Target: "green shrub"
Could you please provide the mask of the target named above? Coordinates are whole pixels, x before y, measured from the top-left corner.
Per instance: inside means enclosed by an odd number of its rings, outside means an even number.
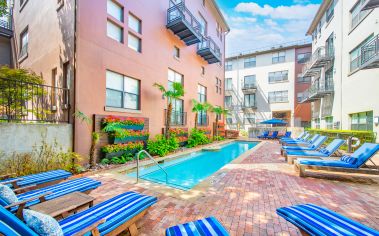
[[[192,129],[191,133],[188,139],[188,144],[187,146],[191,148],[191,147],[195,147],[201,145],[207,144],[211,142],[210,140],[204,132],[200,130],[196,129]]]
[[[221,141],[225,140],[225,138],[221,136],[216,136],[212,139],[215,141]]]
[[[14,153],[8,156],[4,155],[0,155],[0,175],[11,174],[15,173],[15,176],[20,176],[38,173],[53,170],[59,169],[63,169],[69,171],[73,173],[79,173],[83,171],[83,169],[78,163],[81,159],[80,155],[76,153],[72,152],[65,152],[62,150],[56,150],[57,144],[51,145],[46,143],[44,140],[40,148],[35,148],[32,152],[26,153]]]
[[[168,139],[167,139],[162,135],[157,135],[154,140],[149,140],[147,146],[148,152],[152,155],[157,155],[162,157],[179,148],[179,143],[178,139],[174,136],[172,136]]]
[[[105,158],[101,160],[101,164],[105,165],[112,164],[116,164],[114,165],[121,164],[126,164],[126,163],[134,160],[133,155],[131,154],[125,154],[119,157],[115,157],[108,159],[109,158]]]

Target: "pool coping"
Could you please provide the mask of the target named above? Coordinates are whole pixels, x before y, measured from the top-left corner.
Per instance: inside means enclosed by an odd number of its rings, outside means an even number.
[[[145,180],[140,178],[138,183],[136,182],[136,178],[128,176],[127,173],[136,168],[136,164],[134,163],[127,166],[123,166],[112,170],[107,174],[112,174],[115,179],[135,185],[139,187],[154,191],[161,194],[171,197],[188,200],[195,200],[199,197],[205,196],[211,189],[213,183],[217,177],[221,175],[225,175],[229,170],[228,166],[242,163],[243,161],[258,149],[264,143],[260,140],[255,139],[251,139],[237,138],[239,139],[228,140],[210,144],[206,145],[196,148],[190,149],[164,157],[155,159],[158,161],[165,160],[169,160],[171,161],[180,158],[185,155],[195,152],[201,151],[203,148],[207,147],[223,145],[238,141],[246,142],[259,142],[256,146],[242,154],[238,157],[224,166],[191,189],[187,190],[183,190],[162,184]],[[145,161],[140,164],[145,167],[155,163],[152,161]]]

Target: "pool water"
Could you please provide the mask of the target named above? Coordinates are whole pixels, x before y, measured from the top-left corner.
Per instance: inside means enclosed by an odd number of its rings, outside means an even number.
[[[153,166],[145,168],[140,168],[140,178],[146,180],[166,185],[184,190],[188,190],[192,188],[227,164],[258,144],[258,142],[250,142],[236,141],[222,146],[220,151],[214,152],[203,151],[195,152],[165,163],[160,165],[164,168],[168,175],[168,181],[166,184],[166,174],[157,166]],[[135,172],[128,175],[132,177],[137,177]]]

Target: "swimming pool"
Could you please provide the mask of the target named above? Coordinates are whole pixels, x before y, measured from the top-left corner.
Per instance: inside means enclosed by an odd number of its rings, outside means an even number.
[[[166,171],[168,175],[168,183],[166,184],[166,174],[157,166],[153,166],[145,168],[140,168],[140,178],[146,180],[170,186],[171,187],[187,190],[191,189],[202,181],[245,152],[254,147],[259,143],[257,142],[252,142],[236,141],[222,146],[220,151],[215,152],[201,151],[189,154],[175,160],[169,161],[161,165]],[[135,172],[128,175],[132,177],[137,177]]]

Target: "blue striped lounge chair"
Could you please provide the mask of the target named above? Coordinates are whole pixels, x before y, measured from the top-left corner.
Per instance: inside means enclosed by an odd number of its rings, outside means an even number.
[[[379,174],[379,169],[376,165],[373,169],[365,164],[379,151],[379,144],[371,143],[364,143],[361,147],[357,149],[354,153],[349,156],[347,155],[342,156],[339,160],[318,160],[314,159],[300,158],[295,161],[295,168],[299,173],[299,177],[306,177],[306,169],[310,169],[327,171],[338,172],[352,173],[369,174]]]
[[[1,179],[0,184],[7,184],[13,188],[16,189],[34,185],[35,186],[49,183],[53,184],[66,179],[72,176],[73,175],[69,172],[64,170],[52,170],[54,171],[50,171],[24,176],[2,180]]]
[[[286,142],[281,145],[285,146],[309,146],[307,145],[312,144],[321,136],[318,134],[313,135],[310,139],[309,139],[302,141],[292,141]]]
[[[301,205],[296,205],[288,207],[278,208],[276,211],[278,215],[284,218],[284,219],[298,227],[302,234],[302,235],[323,236],[337,235],[346,236],[364,235],[367,236],[379,236],[379,231],[368,227],[358,222],[352,220],[329,209],[312,204],[303,204]]]
[[[261,135],[257,136],[257,138],[262,139],[264,139],[268,137],[269,133],[269,131],[264,131]]]
[[[101,182],[88,178],[79,178],[60,183],[55,185],[49,186],[42,188],[23,193],[17,195],[17,199],[18,201],[12,204],[0,197],[0,206],[2,206],[14,213],[16,212],[18,216],[21,216],[23,209],[39,203],[45,201],[53,199],[75,192],[84,192],[88,193],[101,185]]]
[[[167,229],[165,235],[168,236],[191,236],[189,235],[198,236],[228,236],[229,234],[220,222],[214,217],[207,217],[209,218],[201,219],[196,221],[183,224],[178,224],[180,225],[173,226]]]
[[[281,149],[281,154],[284,156],[286,156],[286,152],[291,150],[302,151],[314,151],[320,148],[323,143],[327,140],[327,137],[325,136],[319,136],[313,143],[308,145],[309,146],[302,147],[304,146],[283,146]]]
[[[138,233],[135,223],[145,215],[150,206],[151,206],[157,202],[157,198],[155,197],[144,195],[134,192],[126,192],[96,205],[90,208],[68,217],[58,222],[65,236],[80,235],[117,235],[125,231],[129,231],[132,236],[137,235]],[[14,215],[0,206],[0,233],[11,236],[21,235],[24,236],[39,236],[35,231]]]
[[[279,140],[280,142],[281,143],[287,141],[298,141],[303,140],[308,133],[307,132],[303,132],[296,138],[289,138],[291,137],[286,138],[284,137]]]
[[[328,146],[317,151],[316,149],[316,151],[290,150],[284,152],[286,160],[287,160],[289,164],[293,164],[293,161],[299,158],[318,159],[332,159],[331,157],[334,153],[338,151],[338,150],[345,142],[344,140],[340,139],[334,139]]]

